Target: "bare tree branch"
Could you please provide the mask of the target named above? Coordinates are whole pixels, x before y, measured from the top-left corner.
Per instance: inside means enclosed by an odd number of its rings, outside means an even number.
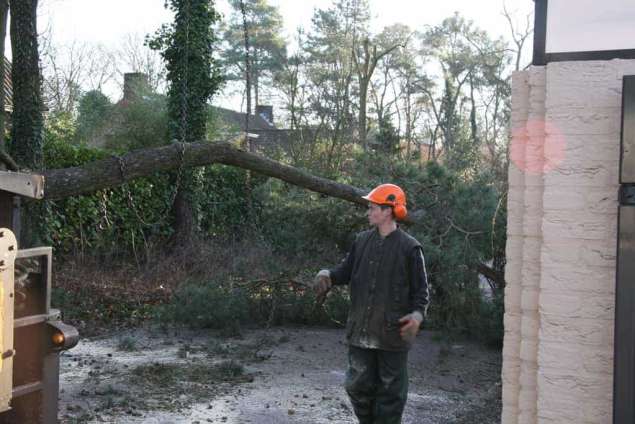
[[[511,33],[512,38],[516,46],[515,54],[516,52],[515,70],[518,71],[520,67],[520,64],[522,53],[523,48],[526,41],[533,32],[531,20],[531,14],[526,15],[526,23],[525,28],[521,31],[517,30],[510,13],[507,9],[505,1],[503,1],[503,15],[506,19],[509,25]]]

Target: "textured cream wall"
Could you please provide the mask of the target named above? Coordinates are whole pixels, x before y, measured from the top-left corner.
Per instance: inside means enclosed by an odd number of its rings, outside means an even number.
[[[614,297],[622,75],[635,74],[635,60],[549,63],[546,67],[535,67],[514,74],[512,88],[513,161],[509,170],[508,225],[505,313],[505,336],[503,352],[503,404],[502,423],[507,424],[548,423],[612,423]],[[536,172],[535,163],[545,163],[544,172]]]

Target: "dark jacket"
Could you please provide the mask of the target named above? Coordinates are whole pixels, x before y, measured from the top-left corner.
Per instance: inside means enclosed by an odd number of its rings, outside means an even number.
[[[359,347],[395,351],[402,351],[410,349],[411,343],[400,339],[398,319],[417,310],[425,317],[429,299],[427,278],[421,244],[401,229],[398,228],[383,239],[375,228],[358,234],[345,260],[338,266],[330,270],[332,283],[338,285],[348,284],[350,289],[351,303],[347,325],[347,337],[349,344]]]

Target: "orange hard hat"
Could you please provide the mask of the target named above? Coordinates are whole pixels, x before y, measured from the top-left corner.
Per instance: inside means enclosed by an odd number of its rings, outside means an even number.
[[[373,203],[381,205],[388,205],[392,207],[395,217],[400,220],[404,219],[407,215],[406,202],[406,196],[404,191],[399,186],[392,184],[381,184],[375,188],[363,198]]]

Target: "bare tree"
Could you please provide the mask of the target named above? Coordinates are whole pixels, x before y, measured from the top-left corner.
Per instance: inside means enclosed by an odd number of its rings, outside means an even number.
[[[383,48],[387,48],[398,43],[402,44],[400,48],[383,57],[378,63],[378,77],[371,80],[371,95],[374,101],[374,106],[378,122],[392,121],[396,119],[396,130],[399,137],[403,134],[406,144],[405,155],[409,158],[413,140],[413,131],[417,114],[417,110],[413,108],[414,92],[411,81],[416,78],[416,54],[411,45],[413,32],[408,26],[401,24],[396,24],[385,28],[377,37],[378,44]]]
[[[415,86],[427,96],[427,104],[436,122],[430,134],[439,135],[442,143],[443,154],[447,164],[458,169],[475,169],[482,158],[481,148],[483,137],[482,99],[484,93],[489,94],[490,90],[499,90],[507,84],[499,72],[504,69],[509,57],[507,45],[502,39],[493,39],[484,31],[476,27],[457,13],[436,26],[432,27],[423,34],[421,54],[431,60],[439,71],[439,75],[430,78],[422,76]],[[433,147],[437,140],[432,140]]]
[[[69,44],[57,46],[49,43],[45,45],[41,52],[42,67],[44,76],[43,83],[44,96],[50,110],[59,112],[73,113],[83,93],[92,90],[101,90],[104,85],[114,80],[117,74],[115,56],[102,45],[92,45],[87,43],[73,42]]]
[[[124,36],[115,54],[118,77],[118,82],[123,82],[123,74],[130,72],[137,72],[147,75],[149,87],[154,91],[162,91],[165,87],[166,70],[163,61],[159,52],[148,47],[144,37],[137,33],[131,33]]]
[[[515,23],[513,18],[506,6],[505,0],[503,3],[503,15],[506,19],[509,25],[512,39],[516,47],[515,52],[515,70],[519,71],[522,57],[523,48],[527,40],[533,32],[532,13],[528,13],[525,17],[525,22],[523,27],[521,28]]]
[[[395,44],[379,52],[376,45],[371,45],[369,38],[365,38],[362,43],[362,61],[358,58],[359,54],[354,47],[352,55],[359,81],[359,112],[358,119],[360,144],[365,148],[367,147],[366,143],[367,133],[367,98],[369,86],[372,77],[379,60],[404,44]]]

